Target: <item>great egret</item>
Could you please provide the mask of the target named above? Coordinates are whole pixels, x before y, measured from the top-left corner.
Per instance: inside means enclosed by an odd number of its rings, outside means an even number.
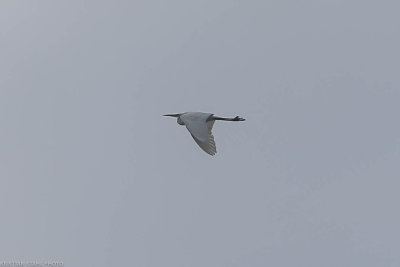
[[[234,118],[224,118],[215,116],[211,113],[193,112],[184,112],[186,113],[170,114],[162,115],[164,116],[177,117],[177,123],[181,125],[185,125],[195,141],[200,147],[203,150],[207,153],[211,155],[216,155],[216,147],[214,137],[211,132],[213,125],[216,120],[233,121],[243,121],[246,120],[238,116]]]

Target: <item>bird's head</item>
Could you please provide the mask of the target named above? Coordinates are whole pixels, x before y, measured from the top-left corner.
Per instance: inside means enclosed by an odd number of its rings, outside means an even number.
[[[176,114],[167,114],[162,116],[177,117],[177,123],[181,125],[185,125],[184,123],[180,118],[180,116],[183,114],[180,113]]]

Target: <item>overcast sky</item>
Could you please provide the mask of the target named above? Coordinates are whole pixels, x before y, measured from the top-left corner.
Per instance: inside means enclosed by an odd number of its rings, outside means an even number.
[[[243,1],[214,0],[206,1],[19,1],[3,0],[0,8],[0,261],[62,262],[70,267],[105,266],[193,266],[197,267],[282,266],[318,267],[357,266],[400,266],[400,179],[400,75],[400,5],[398,1],[333,0]],[[241,116],[247,119],[242,123],[216,122],[213,130],[218,152],[213,158],[201,150],[184,127],[161,115],[187,111],[211,112],[219,116]]]

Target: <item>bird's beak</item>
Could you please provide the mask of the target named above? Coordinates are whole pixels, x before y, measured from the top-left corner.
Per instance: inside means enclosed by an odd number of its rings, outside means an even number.
[[[165,114],[167,115],[162,115],[164,116],[177,117],[181,116],[179,115],[181,114]]]

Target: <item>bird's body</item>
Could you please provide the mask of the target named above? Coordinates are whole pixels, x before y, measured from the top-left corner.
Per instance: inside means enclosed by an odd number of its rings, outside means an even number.
[[[214,124],[215,120],[236,121],[242,121],[246,120],[237,116],[234,118],[229,118],[215,117],[213,113],[193,112],[184,112],[186,113],[174,114],[168,114],[163,116],[177,117],[177,122],[181,125],[185,125],[195,141],[199,145],[202,150],[211,155],[216,155],[216,147],[213,134],[212,133],[212,128]]]

